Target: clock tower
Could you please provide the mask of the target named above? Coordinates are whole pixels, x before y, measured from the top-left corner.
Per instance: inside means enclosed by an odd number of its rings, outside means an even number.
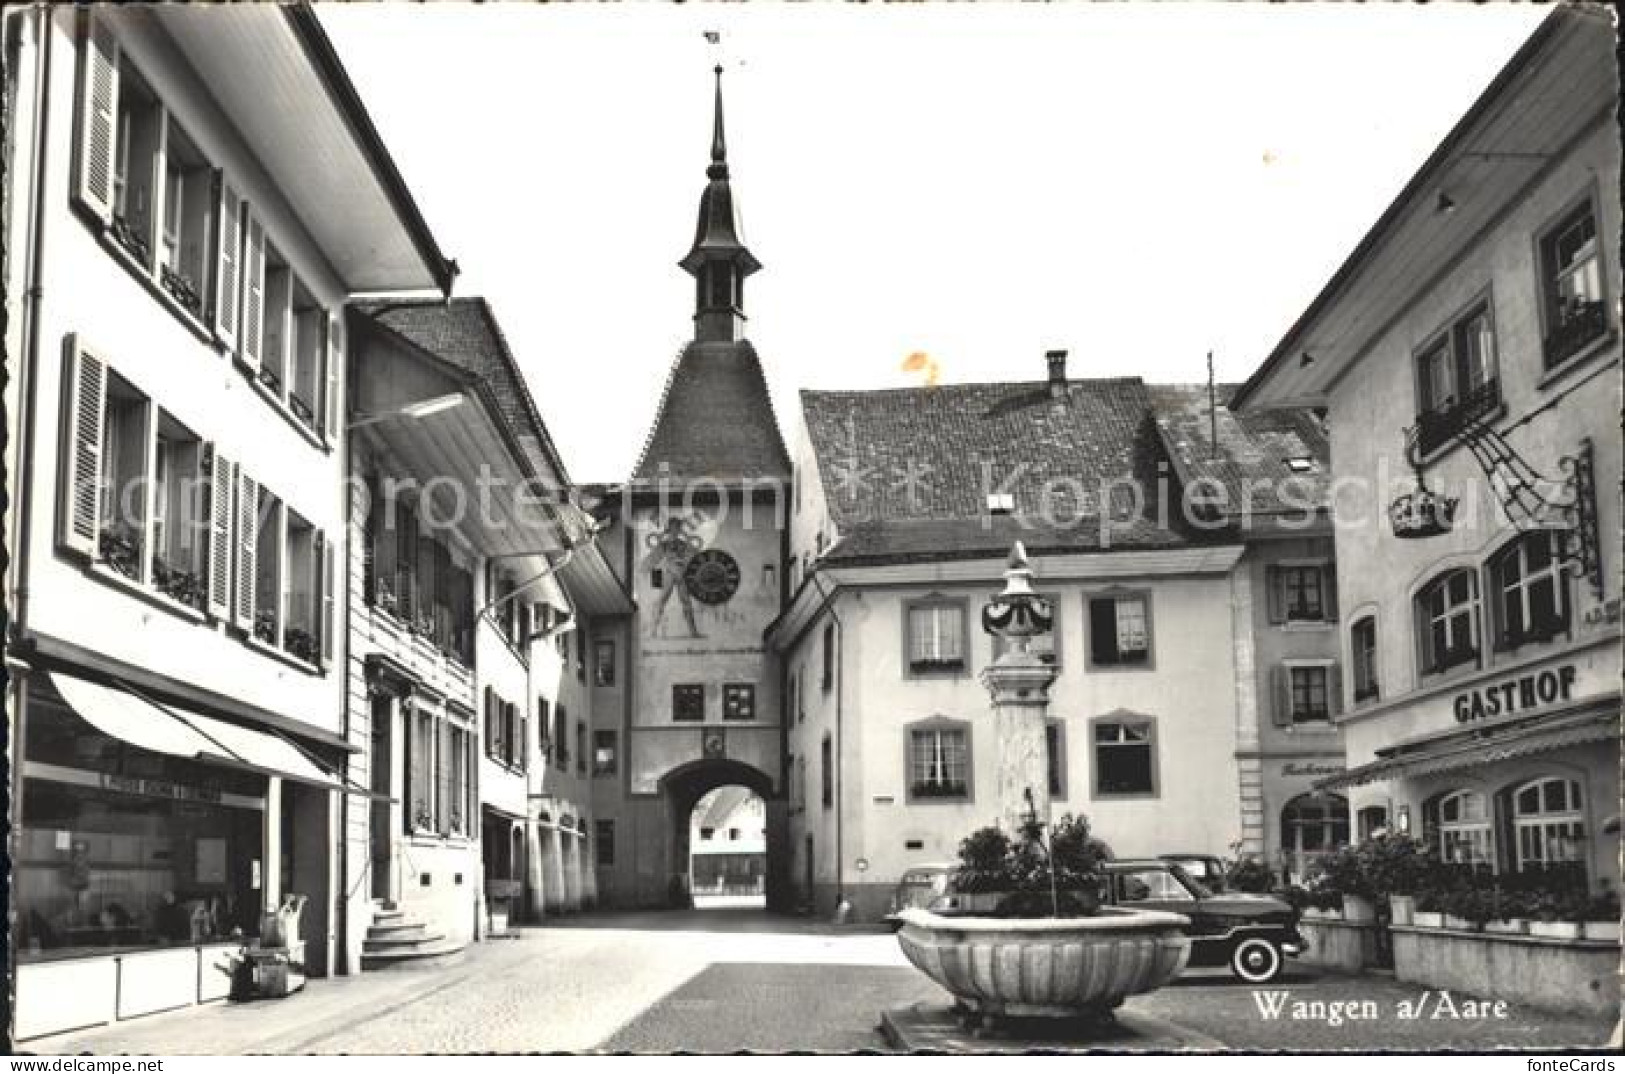
[[[723,118],[722,69],[717,67],[711,153],[692,246],[679,263],[695,280],[694,332],[671,366],[644,449],[622,495],[618,520],[604,539],[637,606],[622,633],[627,677],[616,712],[595,697],[594,731],[617,730],[626,760],[612,790],[607,780],[595,780],[595,817],[615,821],[615,860],[598,869],[599,899],[620,906],[680,905],[686,901],[690,812],[701,797],[720,786],[744,785],[766,801],[770,901],[783,844],[780,683],[762,635],[782,609],[790,465],[758,355],[745,334],[744,282],[762,266],[746,246],[730,178]]]

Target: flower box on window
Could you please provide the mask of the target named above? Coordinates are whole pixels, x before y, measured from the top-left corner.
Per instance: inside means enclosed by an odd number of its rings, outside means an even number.
[[[911,670],[918,672],[961,671],[965,665],[963,659],[956,657],[950,658],[930,658],[914,659],[909,662]]]
[[[114,239],[143,265],[147,264],[150,256],[150,246],[144,237],[132,227],[128,220],[123,215],[115,215],[111,229]]]
[[[280,376],[268,366],[262,365],[259,370],[257,376],[260,383],[264,385],[274,393],[280,394],[282,383]]]
[[[166,266],[161,266],[160,281],[165,290],[195,316],[201,316],[202,300],[195,283],[184,273]]]
[[[961,798],[967,795],[967,786],[962,783],[915,783],[910,790],[913,797],[944,798]]]
[[[319,641],[315,635],[304,629],[292,626],[286,631],[284,648],[290,654],[308,663],[315,663],[319,660],[320,652]]]
[[[288,400],[290,408],[299,419],[307,424],[311,424],[315,418],[309,405],[297,395],[290,395]]]
[[[128,527],[119,526],[103,528],[98,541],[98,551],[101,559],[121,575],[133,580],[138,579],[141,548],[141,537]]]
[[[1374,681],[1362,688],[1357,688],[1354,692],[1354,702],[1360,703],[1380,696],[1380,687],[1378,683]]]
[[[153,564],[153,580],[159,591],[170,598],[195,609],[202,610],[205,606],[206,588],[202,577],[197,573],[171,567],[161,559],[155,558]]]
[[[1557,324],[1544,340],[1545,361],[1548,367],[1559,365],[1577,353],[1589,343],[1603,335],[1607,329],[1606,311],[1603,302],[1574,296],[1556,308]]]
[[[261,610],[256,613],[254,622],[253,633],[256,639],[267,644],[276,645],[276,614],[270,610]]]

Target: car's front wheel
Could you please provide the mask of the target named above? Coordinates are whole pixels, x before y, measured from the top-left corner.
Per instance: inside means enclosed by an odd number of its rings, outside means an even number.
[[[1230,963],[1232,971],[1241,980],[1255,984],[1265,983],[1274,979],[1282,970],[1283,958],[1280,948],[1270,940],[1260,937],[1250,937],[1239,943],[1232,952]]]

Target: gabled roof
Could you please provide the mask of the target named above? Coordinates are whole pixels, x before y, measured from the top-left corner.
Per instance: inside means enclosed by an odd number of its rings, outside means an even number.
[[[675,360],[662,394],[656,419],[632,476],[635,484],[649,484],[668,478],[675,480],[705,478],[725,483],[762,478],[787,480],[790,473],[789,459],[773,411],[767,384],[757,353],[748,341],[728,342],[690,342]]]
[[[1168,547],[1189,543],[1189,536],[1158,523],[1136,505],[1128,485],[1154,491],[1160,454],[1147,388],[1137,377],[1069,381],[1063,399],[1052,398],[1048,382],[1002,382],[856,392],[802,391],[802,406],[830,512],[841,537],[825,558],[836,561],[962,557],[1005,552],[1017,536],[1036,554],[1118,547]],[[987,505],[988,492],[1008,492],[1014,497],[1014,517],[991,516]]]
[[[356,310],[421,349],[486,383],[500,416],[538,474],[552,473],[561,484],[569,484],[569,477],[515,359],[487,301],[479,296],[444,300],[430,298],[356,302]]]
[[[1226,515],[1235,517],[1245,512],[1251,515],[1301,515],[1305,503],[1326,507],[1329,500],[1329,445],[1323,425],[1309,408],[1276,408],[1234,413],[1226,405],[1237,389],[1235,385],[1215,385],[1216,408],[1210,408],[1207,385],[1149,385],[1157,427],[1170,460],[1182,483],[1215,483],[1225,490]]]

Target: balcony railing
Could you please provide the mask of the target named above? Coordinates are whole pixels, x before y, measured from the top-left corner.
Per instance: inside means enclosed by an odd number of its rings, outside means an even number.
[[[1501,403],[1498,378],[1490,378],[1458,399],[1450,398],[1438,409],[1422,413],[1418,417],[1417,443],[1419,451],[1425,456],[1456,438],[1469,424],[1496,409]]]
[[[1546,337],[1543,344],[1545,365],[1548,369],[1559,365],[1577,353],[1589,343],[1605,334],[1607,325],[1604,303],[1595,300],[1573,299],[1558,307],[1555,328]]]

